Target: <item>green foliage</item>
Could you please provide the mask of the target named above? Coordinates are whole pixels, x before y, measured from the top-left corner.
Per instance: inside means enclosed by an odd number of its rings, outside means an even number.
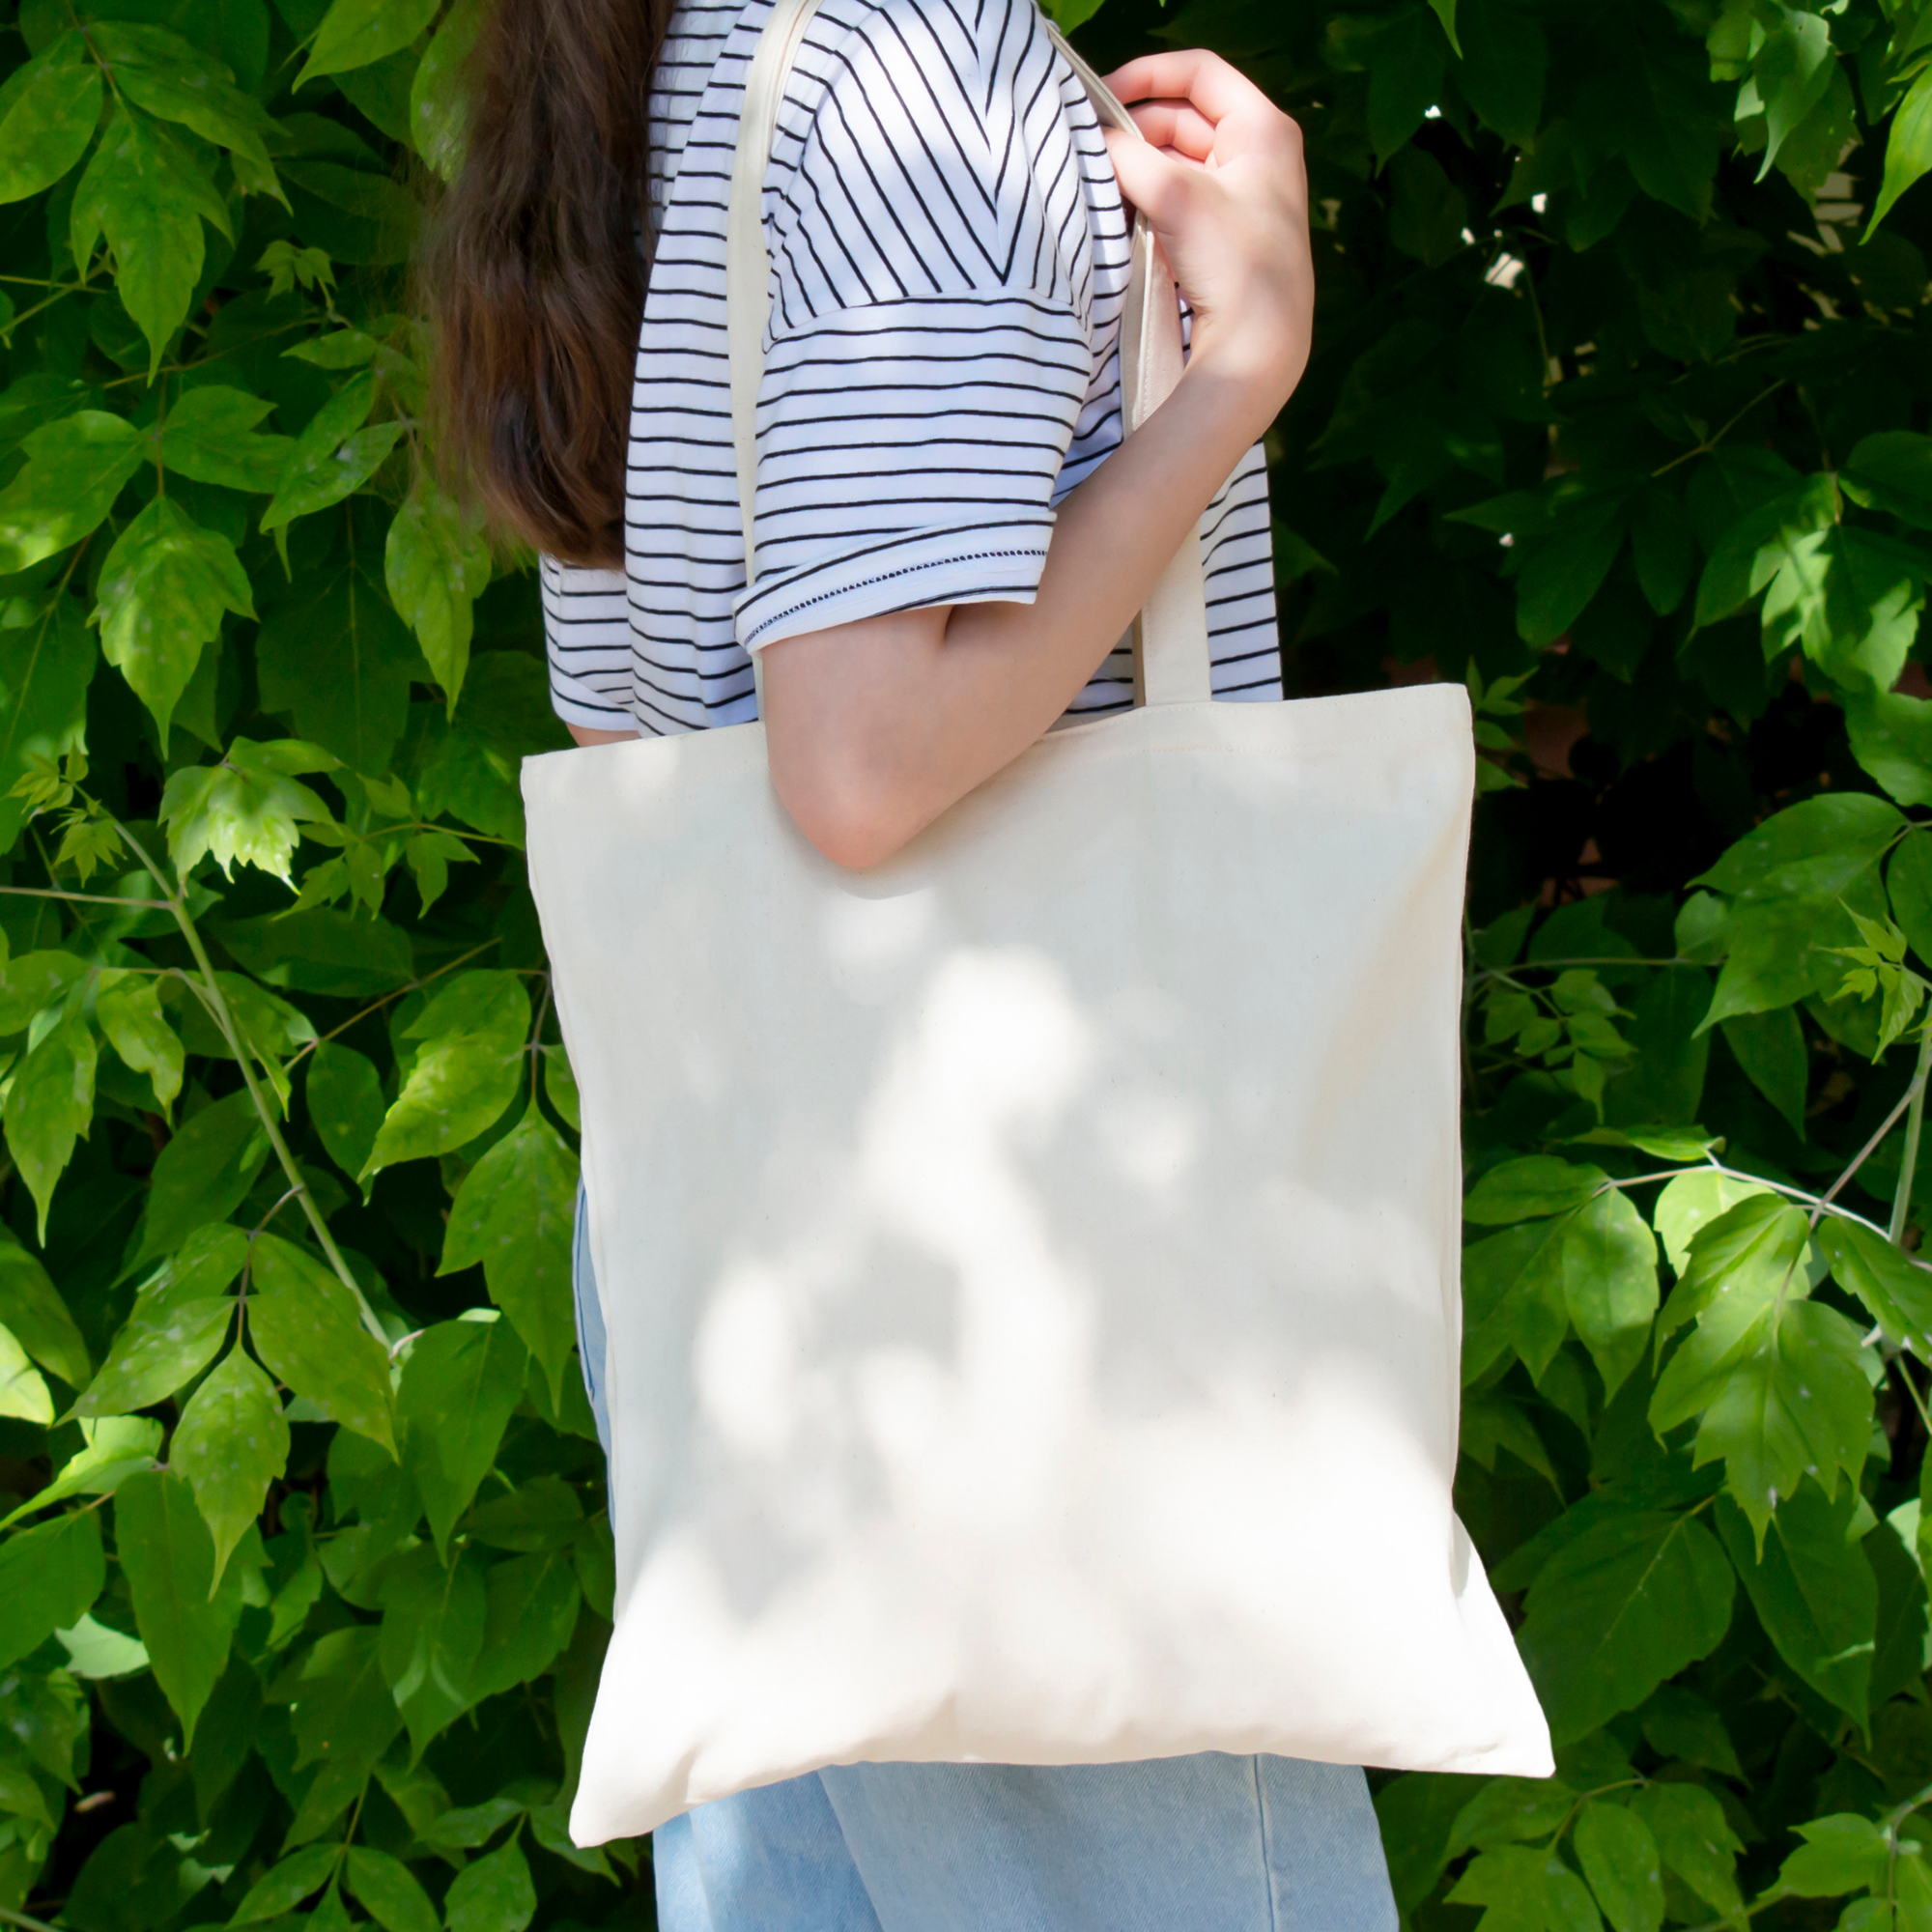
[[[449,174],[464,144],[462,68],[485,7],[357,0],[24,0],[0,70],[0,1909],[88,1932],[320,1919],[407,1932],[632,1922],[639,1847],[579,1854],[562,1830],[614,1585],[601,1461],[574,1365],[568,1275],[578,1122],[522,863],[518,759],[564,741],[546,709],[534,581],[494,555],[423,460],[423,329],[405,310],[417,181]],[[1054,0],[1101,67],[1156,43],[1215,45],[1274,89],[1306,129],[1321,294],[1315,360],[1271,446],[1286,669],[1293,693],[1375,687],[1403,666],[1468,685],[1482,755],[1466,1000],[1465,1433],[1457,1502],[1503,1596],[1561,1746],[1556,1781],[1382,1776],[1377,1795],[1404,1915],[1421,1932],[1485,1927],[1932,1923],[1920,1803],[1932,1778],[1923,1478],[1932,1334],[1922,1127],[1932,936],[1931,358],[1932,14],[1922,0],[1370,0],[1300,10],[1248,0]]]

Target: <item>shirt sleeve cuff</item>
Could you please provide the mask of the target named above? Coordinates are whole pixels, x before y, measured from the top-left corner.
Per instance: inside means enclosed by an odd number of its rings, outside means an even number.
[[[623,731],[637,729],[637,719],[627,705],[613,703],[588,687],[560,673],[553,661],[550,670],[550,693],[553,709],[557,717],[567,724],[590,729]]]
[[[790,637],[899,611],[979,601],[1033,602],[1043,568],[1054,518],[1044,509],[989,522],[976,521],[870,538],[857,547],[837,547],[771,573],[760,573],[734,606],[739,642],[750,653]]]

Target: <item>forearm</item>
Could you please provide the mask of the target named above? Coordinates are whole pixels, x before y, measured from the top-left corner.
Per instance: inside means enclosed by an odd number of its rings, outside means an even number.
[[[768,646],[765,665],[768,745],[774,786],[808,837],[830,856],[854,867],[878,863],[1038,739],[1061,715],[1119,640],[1169,561],[1271,415],[1279,394],[1269,381],[1196,363],[1152,416],[1062,503],[1034,603],[991,602],[910,611],[828,629]]]

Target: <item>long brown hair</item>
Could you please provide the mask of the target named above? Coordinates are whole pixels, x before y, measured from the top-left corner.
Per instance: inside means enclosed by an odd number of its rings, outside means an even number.
[[[624,455],[645,272],[639,240],[645,207],[650,77],[669,11],[669,0],[497,0],[469,59],[468,150],[433,223],[422,270],[436,334],[436,406],[441,456],[479,494],[493,524],[538,548],[576,564],[621,563]]]

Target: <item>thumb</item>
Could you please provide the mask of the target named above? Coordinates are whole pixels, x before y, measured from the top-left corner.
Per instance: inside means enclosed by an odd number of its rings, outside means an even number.
[[[1110,127],[1102,130],[1122,196],[1161,232],[1178,226],[1191,189],[1190,168],[1167,156],[1139,135]]]

